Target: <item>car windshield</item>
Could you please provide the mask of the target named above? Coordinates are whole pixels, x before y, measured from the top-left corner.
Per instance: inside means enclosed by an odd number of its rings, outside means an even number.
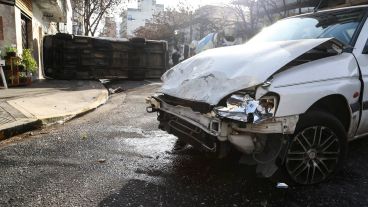
[[[272,25],[262,30],[260,33],[250,40],[251,43],[260,42],[280,41],[305,39],[328,38],[333,37],[346,44],[351,45],[354,35],[357,31],[357,29],[363,18],[365,13],[365,9],[356,9],[352,10],[347,10],[328,12],[324,12],[295,17],[279,21]]]

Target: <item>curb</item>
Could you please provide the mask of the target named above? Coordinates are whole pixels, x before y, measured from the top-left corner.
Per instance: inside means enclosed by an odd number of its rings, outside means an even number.
[[[0,128],[0,141],[7,139],[13,136],[17,135],[30,131],[40,128],[42,126],[42,122],[41,120],[33,119],[23,119],[25,120],[20,120],[7,124],[6,124]]]
[[[89,105],[91,106],[82,109],[76,112],[54,117],[47,117],[38,119],[42,122],[42,124],[47,126],[55,124],[61,124],[70,120],[84,115],[94,110],[103,105],[107,102],[109,98],[109,94],[107,90],[107,89],[99,95],[93,103],[92,101]]]
[[[49,126],[55,124],[61,124],[74,118],[82,116],[92,111],[106,103],[109,99],[109,95],[107,89],[103,90],[96,99],[96,100],[90,103],[88,107],[80,109],[79,111],[74,112],[63,115],[54,116],[50,115],[50,117],[34,118],[24,119],[18,120],[14,122],[0,126],[0,141],[4,140],[17,135],[30,131],[41,128],[43,126]]]

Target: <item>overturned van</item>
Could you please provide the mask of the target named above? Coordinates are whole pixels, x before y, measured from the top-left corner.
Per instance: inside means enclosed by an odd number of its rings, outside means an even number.
[[[147,112],[158,112],[159,128],[175,135],[180,139],[204,151],[217,153],[221,156],[226,156],[232,147],[244,154],[244,162],[257,165],[257,171],[267,177],[272,176],[279,169],[286,177],[299,184],[315,184],[330,178],[342,164],[347,150],[347,142],[368,133],[368,93],[362,93],[368,82],[368,25],[367,18],[368,6],[362,6],[323,11],[293,17],[281,20],[263,30],[246,44],[209,50],[199,54],[181,63],[165,73],[162,77],[163,84],[159,91],[147,99]]]
[[[167,71],[168,63],[168,47],[166,41],[146,40],[142,38],[123,39],[94,37],[80,36],[76,36],[68,34],[58,34],[54,35],[44,36],[43,49],[44,75],[49,78],[70,80],[101,79],[155,79],[161,77],[162,74]]]

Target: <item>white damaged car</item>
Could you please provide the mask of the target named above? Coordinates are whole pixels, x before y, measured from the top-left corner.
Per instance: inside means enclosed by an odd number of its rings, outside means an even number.
[[[243,162],[257,165],[257,171],[267,177],[271,176],[278,170],[294,182],[300,184],[315,184],[330,178],[340,167],[346,154],[348,141],[364,136],[368,133],[368,69],[368,5],[316,12],[281,20],[263,30],[246,44],[209,50],[199,54],[183,62],[166,72],[162,77],[163,84],[159,91],[147,99],[147,112],[158,112],[159,128],[177,136],[181,140],[205,151],[214,152],[221,156],[226,156],[232,148],[244,153]]]

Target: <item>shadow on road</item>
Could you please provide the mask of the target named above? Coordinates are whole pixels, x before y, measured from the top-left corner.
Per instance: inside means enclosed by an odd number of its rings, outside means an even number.
[[[131,179],[121,188],[119,192],[110,195],[100,202],[99,206],[289,206],[293,207],[306,206],[366,206],[368,203],[367,195],[368,191],[367,176],[366,172],[368,168],[366,161],[368,157],[368,140],[361,139],[350,143],[350,153],[344,168],[332,179],[328,182],[318,185],[303,187],[305,186],[292,186],[288,189],[277,189],[274,182],[269,179],[258,178],[253,167],[246,166],[237,164],[234,160],[218,160],[207,158],[192,149],[188,149],[175,156],[170,169],[160,169],[163,173],[153,173],[148,170],[142,170],[138,173],[144,173],[150,176],[160,176],[159,182],[155,182],[136,179]]]
[[[119,192],[110,195],[100,202],[99,206],[272,206],[299,206],[294,204],[294,198],[289,195],[289,190],[276,189],[274,183],[267,179],[257,178],[254,167],[239,165],[236,160],[232,159],[219,160],[205,157],[201,154],[190,148],[175,156],[169,168],[152,171],[152,169],[140,169],[138,173],[142,173],[151,176],[159,177],[159,181],[155,182],[144,180],[132,179],[122,186]]]

